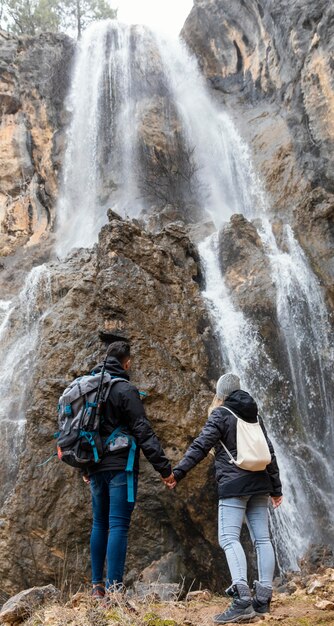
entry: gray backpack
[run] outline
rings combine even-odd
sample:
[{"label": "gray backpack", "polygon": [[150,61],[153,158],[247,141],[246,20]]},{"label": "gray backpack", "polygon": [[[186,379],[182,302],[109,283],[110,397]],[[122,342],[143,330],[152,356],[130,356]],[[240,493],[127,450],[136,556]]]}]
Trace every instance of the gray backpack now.
[{"label": "gray backpack", "polygon": [[82,468],[100,462],[105,451],[106,444],[101,437],[100,428],[103,404],[107,397],[113,384],[121,380],[129,382],[122,378],[113,377],[106,371],[104,362],[101,372],[84,376],[77,378],[65,389],[58,402],[58,417],[59,431],[57,435],[57,450],[58,458],[73,467]]}]

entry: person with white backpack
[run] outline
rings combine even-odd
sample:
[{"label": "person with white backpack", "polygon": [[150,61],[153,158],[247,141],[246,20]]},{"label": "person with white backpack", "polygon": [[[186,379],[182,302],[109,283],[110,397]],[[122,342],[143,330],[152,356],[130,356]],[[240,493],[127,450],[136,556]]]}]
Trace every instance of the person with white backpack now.
[{"label": "person with white backpack", "polygon": [[[215,466],[219,500],[218,526],[219,545],[224,549],[233,583],[225,592],[234,599],[226,611],[214,617],[215,624],[239,623],[250,621],[257,615],[269,613],[272,594],[272,584],[275,566],[275,557],[269,531],[268,509],[270,497],[275,509],[282,501],[282,487],[273,446],[267,435],[262,419],[258,414],[257,404],[248,393],[240,389],[240,381],[238,376],[232,373],[227,373],[219,378],[216,388],[216,396],[210,408],[209,417],[201,432],[191,445],[173,471],[174,481],[169,483],[168,488],[174,488],[179,481],[213,449],[215,453]],[[240,532],[245,518],[256,551],[259,580],[254,583],[254,595],[253,598],[248,584],[246,555],[240,542]]]}]

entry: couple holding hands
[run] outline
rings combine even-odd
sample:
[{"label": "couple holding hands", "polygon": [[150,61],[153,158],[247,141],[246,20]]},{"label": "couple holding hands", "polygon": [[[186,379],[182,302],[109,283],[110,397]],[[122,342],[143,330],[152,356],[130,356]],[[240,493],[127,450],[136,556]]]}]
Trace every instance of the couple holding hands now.
[{"label": "couple holding hands", "polygon": [[[139,468],[140,448],[169,489],[174,489],[192,468],[205,458],[210,451],[214,451],[216,479],[218,484],[218,534],[219,544],[225,553],[232,581],[226,592],[233,599],[230,608],[213,618],[216,624],[250,622],[255,616],[269,613],[275,564],[274,550],[270,538],[268,512],[270,499],[275,509],[282,501],[282,488],[274,450],[258,412],[256,402],[248,393],[240,389],[240,380],[234,373],[227,373],[219,378],[214,399],[205,425],[173,470],[147,418],[137,388],[129,382],[130,346],[126,341],[116,341],[109,345],[105,369],[114,377],[123,379],[113,385],[105,402],[102,435],[106,435],[119,426],[126,428],[136,443],[134,463],[134,497],[128,498],[128,476],[126,471],[128,452],[125,448],[106,453],[99,464],[92,467],[84,480],[90,484],[92,498],[93,522],[91,535],[92,595],[102,599],[107,591],[122,583],[131,515],[135,505]],[[248,584],[246,557],[240,541],[241,528],[245,518],[256,551],[259,580],[254,582],[253,595]],[[107,565],[106,582],[104,575],[105,560]]]}]

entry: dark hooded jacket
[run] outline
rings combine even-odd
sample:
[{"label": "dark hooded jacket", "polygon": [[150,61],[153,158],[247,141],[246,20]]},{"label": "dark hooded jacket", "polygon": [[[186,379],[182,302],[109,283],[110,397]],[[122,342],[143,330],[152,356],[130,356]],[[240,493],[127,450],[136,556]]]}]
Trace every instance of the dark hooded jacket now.
[{"label": "dark hooded jacket", "polygon": [[[282,496],[282,489],[278,467],[272,443],[268,437],[262,420],[258,415],[257,404],[248,393],[241,390],[236,390],[225,400],[224,405],[213,410],[201,432],[188,449],[183,458],[173,471],[177,483],[214,448],[215,452],[215,467],[219,498],[224,498],[260,494],[269,494],[273,496]],[[231,463],[227,453],[219,442],[222,441],[233,456],[237,458],[236,429],[237,420],[229,411],[225,410],[224,406],[228,407],[239,417],[248,422],[253,423],[258,419],[266,438],[271,454],[271,462],[264,471],[250,471],[242,469]]]},{"label": "dark hooded jacket", "polygon": [[[100,431],[103,436],[107,436],[121,424],[122,431],[133,435],[137,444],[134,469],[139,471],[139,454],[141,449],[148,460],[162,477],[168,477],[171,473],[171,466],[153,430],[147,417],[137,388],[129,382],[129,376],[115,357],[107,357],[106,369],[112,376],[126,379],[123,381],[119,381],[113,384],[103,409],[103,417]],[[128,457],[128,449],[124,448],[113,452],[107,451],[99,464],[89,469],[89,474],[107,470],[125,470]],[[94,369],[95,373],[101,371],[103,365],[99,364]]]}]

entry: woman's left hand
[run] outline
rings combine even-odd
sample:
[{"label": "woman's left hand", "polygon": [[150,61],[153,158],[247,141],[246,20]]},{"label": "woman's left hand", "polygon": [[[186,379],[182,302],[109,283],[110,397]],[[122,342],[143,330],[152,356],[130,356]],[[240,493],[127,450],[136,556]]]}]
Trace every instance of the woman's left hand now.
[{"label": "woman's left hand", "polygon": [[274,509],[275,509],[281,505],[283,500],[283,496],[272,496],[271,499]]}]

